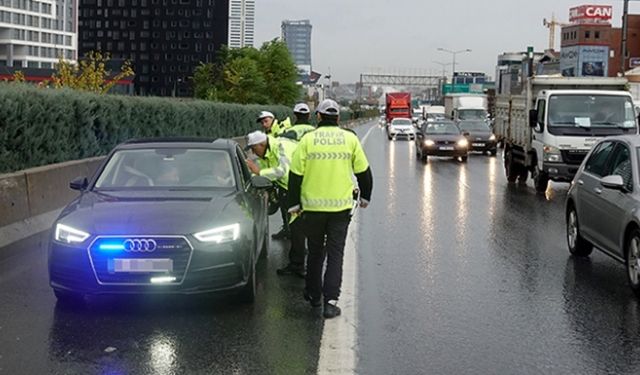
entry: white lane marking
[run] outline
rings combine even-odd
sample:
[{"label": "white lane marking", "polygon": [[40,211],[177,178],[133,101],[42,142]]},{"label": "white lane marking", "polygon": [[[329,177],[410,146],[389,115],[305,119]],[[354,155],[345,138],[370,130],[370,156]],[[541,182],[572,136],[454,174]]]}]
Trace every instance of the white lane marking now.
[{"label": "white lane marking", "polygon": [[[343,276],[341,291],[340,306],[342,313],[340,317],[325,321],[320,346],[320,353],[317,374],[353,374],[356,368],[357,360],[357,340],[357,300],[356,295],[357,287],[356,283],[357,274],[356,238],[358,231],[358,216],[357,210],[350,225],[344,251]],[[369,136],[377,126],[372,126],[362,139],[361,142],[364,147]]]}]

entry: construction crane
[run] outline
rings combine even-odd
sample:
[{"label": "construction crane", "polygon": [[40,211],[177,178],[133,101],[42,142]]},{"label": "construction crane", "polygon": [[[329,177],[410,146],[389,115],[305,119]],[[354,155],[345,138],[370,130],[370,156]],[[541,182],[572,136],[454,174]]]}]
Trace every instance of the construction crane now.
[{"label": "construction crane", "polygon": [[553,13],[551,19],[552,20],[543,19],[543,25],[549,29],[549,49],[551,50],[555,50],[555,43],[556,27],[561,26],[559,27],[567,26],[570,24],[562,23],[560,22],[555,19],[555,15]]}]

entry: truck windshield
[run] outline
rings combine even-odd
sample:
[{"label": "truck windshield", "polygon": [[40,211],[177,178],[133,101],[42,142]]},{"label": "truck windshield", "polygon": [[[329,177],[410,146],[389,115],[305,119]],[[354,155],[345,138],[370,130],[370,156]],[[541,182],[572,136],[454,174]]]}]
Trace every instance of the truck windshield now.
[{"label": "truck windshield", "polygon": [[487,116],[487,112],[485,110],[481,109],[467,109],[463,110],[459,110],[458,115],[458,119],[461,120],[485,120]]},{"label": "truck windshield", "polygon": [[598,128],[604,128],[611,127],[628,129],[636,127],[635,114],[632,101],[628,98],[624,96],[606,95],[582,95],[575,94],[571,95],[554,95],[550,97],[548,109],[549,118],[548,122],[550,127],[566,127],[570,126],[587,128],[591,127]]}]

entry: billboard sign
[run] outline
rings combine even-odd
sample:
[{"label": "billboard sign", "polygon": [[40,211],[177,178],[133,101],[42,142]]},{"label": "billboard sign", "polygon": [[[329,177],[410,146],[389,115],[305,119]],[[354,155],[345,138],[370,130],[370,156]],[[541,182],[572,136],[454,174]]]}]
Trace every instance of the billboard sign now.
[{"label": "billboard sign", "polygon": [[573,77],[578,76],[579,46],[573,46],[569,47],[562,47],[561,51],[560,64],[560,68],[562,76],[569,77]]},{"label": "billboard sign", "polygon": [[570,16],[569,18],[570,22],[580,24],[610,24],[613,13],[612,6],[608,5],[582,5],[570,9]]},{"label": "billboard sign", "polygon": [[570,47],[563,47],[561,51],[560,68],[562,75],[570,77],[575,76],[608,76],[608,71],[609,49],[607,46],[572,46]]}]

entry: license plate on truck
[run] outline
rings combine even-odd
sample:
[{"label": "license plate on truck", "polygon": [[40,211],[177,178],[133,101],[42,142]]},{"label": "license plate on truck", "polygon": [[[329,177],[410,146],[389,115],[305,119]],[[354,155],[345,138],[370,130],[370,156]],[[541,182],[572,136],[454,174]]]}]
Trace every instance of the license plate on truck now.
[{"label": "license plate on truck", "polygon": [[116,258],[114,259],[110,259],[108,263],[109,273],[116,273],[125,272],[128,273],[164,273],[173,271],[173,259],[120,259]]}]

